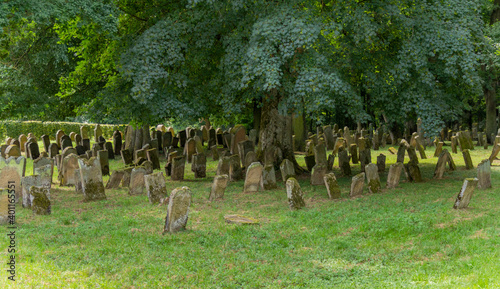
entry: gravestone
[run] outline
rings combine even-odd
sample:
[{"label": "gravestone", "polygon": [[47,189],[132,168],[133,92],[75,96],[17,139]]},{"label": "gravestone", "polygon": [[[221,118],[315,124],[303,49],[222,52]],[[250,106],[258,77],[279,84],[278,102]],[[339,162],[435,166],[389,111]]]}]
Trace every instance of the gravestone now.
[{"label": "gravestone", "polygon": [[84,199],[85,202],[98,200],[102,200],[106,199],[105,191],[102,179],[102,174],[100,164],[97,158],[93,157],[89,159],[78,159],[82,184]]},{"label": "gravestone", "polygon": [[226,174],[222,175],[219,175],[215,176],[212,186],[211,191],[209,196],[209,200],[212,201],[223,199],[224,194],[229,178],[230,177]]},{"label": "gravestone", "polygon": [[5,153],[6,157],[14,157],[16,158],[21,156],[21,152],[20,148],[16,145],[10,145],[6,148]]},{"label": "gravestone", "polygon": [[463,155],[466,168],[466,170],[470,170],[474,168],[470,154],[470,153],[468,149],[464,149],[462,152]]},{"label": "gravestone", "polygon": [[205,178],[206,176],[206,158],[205,154],[194,154],[192,157],[192,170],[194,173],[195,178]]},{"label": "gravestone", "polygon": [[252,193],[253,192],[258,192],[259,190],[262,186],[262,180],[263,166],[259,163],[261,162],[254,162],[248,166],[244,185],[244,192]]},{"label": "gravestone", "polygon": [[350,190],[350,197],[355,197],[359,196],[363,194],[364,184],[365,177],[365,173],[361,173],[356,175],[352,178],[352,180]]},{"label": "gravestone", "polygon": [[150,204],[159,203],[161,199],[165,198],[167,196],[166,185],[164,177],[162,172],[158,172],[153,174],[148,175],[144,175],[144,180],[148,197]]},{"label": "gravestone", "polygon": [[418,164],[413,161],[409,161],[408,163],[404,165],[405,171],[408,181],[413,182],[422,182],[423,180],[421,176],[420,168],[419,168]]},{"label": "gravestone", "polygon": [[398,162],[396,163],[391,165],[389,169],[386,186],[389,190],[390,189],[397,187],[399,184],[401,173],[404,167],[403,163]]},{"label": "gravestone", "polygon": [[31,205],[32,211],[34,215],[47,215],[51,214],[51,207],[50,196],[50,189],[45,187],[33,186],[31,186],[29,193],[30,194],[32,199],[31,201]]},{"label": "gravestone", "polygon": [[82,125],[81,127],[80,125],[80,134],[82,138],[82,139],[86,139],[90,138],[88,136],[88,131],[87,127]]},{"label": "gravestone", "polygon": [[128,190],[129,195],[139,195],[144,193],[145,184],[144,179],[145,174],[146,176],[146,171],[145,169],[141,167],[136,167],[138,168],[133,168],[131,172],[130,181],[129,185]]},{"label": "gravestone", "polygon": [[153,170],[156,169],[161,169],[160,164],[158,152],[159,151],[155,148],[153,148],[146,151],[147,160],[148,159],[152,164]]},{"label": "gravestone", "polygon": [[348,152],[345,150],[341,150],[343,151],[339,152],[339,165],[341,173],[344,176],[349,176],[352,174],[350,165],[349,160]]},{"label": "gravestone", "polygon": [[213,161],[218,161],[219,159],[219,154],[218,150],[217,145],[214,145],[210,147],[211,152]]},{"label": "gravestone", "polygon": [[166,220],[164,229],[164,233],[174,233],[185,229],[187,224],[189,212],[189,208],[191,203],[192,198],[190,189],[187,187],[183,187],[181,188],[177,188],[173,190],[169,198],[169,204],[168,204]]},{"label": "gravestone", "polygon": [[448,157],[449,153],[446,149],[444,150],[443,150],[439,156],[438,161],[436,165],[434,174],[434,178],[439,179],[440,179],[443,177],[444,173],[446,170],[446,165],[448,162]]},{"label": "gravestone", "polygon": [[238,144],[241,142],[246,140],[246,131],[244,127],[242,126],[236,126],[236,127],[232,129],[231,139],[231,143],[230,152],[233,155],[239,155],[239,151]]},{"label": "gravestone", "polygon": [[56,133],[56,143],[60,149],[61,147],[61,140],[62,136],[66,135],[65,134],[64,131],[60,130],[59,129]]},{"label": "gravestone", "polygon": [[[19,145],[19,146],[22,152],[25,152],[25,143],[27,142],[27,138],[26,135],[22,134],[18,137]],[[42,139],[43,141],[43,137],[42,135]]]},{"label": "gravestone", "polygon": [[123,169],[123,177],[121,181],[121,187],[125,187],[128,188],[130,184],[131,174],[133,168],[131,167]]},{"label": "gravestone", "polygon": [[238,154],[233,154],[235,155],[230,156],[229,167],[229,175],[230,181],[237,181],[243,179],[243,169],[241,168],[240,159]]},{"label": "gravestone", "polygon": [[224,156],[219,159],[217,170],[217,175],[229,175],[229,170],[230,158]]},{"label": "gravestone", "polygon": [[351,160],[353,164],[358,164],[359,160],[358,155],[358,149],[356,144],[355,143],[350,145],[349,150],[351,156]]},{"label": "gravestone", "polygon": [[377,193],[381,192],[381,184],[380,179],[378,173],[378,169],[377,165],[373,164],[367,164],[365,168],[365,172],[367,180],[369,192],[374,194]]},{"label": "gravestone", "polygon": [[290,210],[296,210],[305,207],[304,195],[298,182],[294,177],[291,177],[286,180],[286,188],[288,201]]},{"label": "gravestone", "polygon": [[436,147],[435,154],[434,152],[434,157],[438,157],[441,154],[444,143],[442,142],[438,142],[437,146]]},{"label": "gravestone", "polygon": [[258,161],[257,158],[256,153],[253,151],[249,151],[246,155],[244,161],[245,167],[247,167],[251,164]]},{"label": "gravestone", "polygon": [[316,164],[315,160],[315,156],[313,153],[312,155],[308,155],[304,156],[304,158],[306,165],[308,171],[312,171],[313,168]]},{"label": "gravestone", "polygon": [[500,144],[498,144],[494,146],[491,154],[489,158],[491,164],[495,160],[497,156],[500,152]]},{"label": "gravestone", "polygon": [[120,151],[123,163],[127,166],[133,164],[133,157],[131,151],[126,149],[124,149]]},{"label": "gravestone", "polygon": [[94,129],[94,141],[96,142],[100,142],[99,137],[103,136],[102,135],[102,130],[100,124],[97,124]]},{"label": "gravestone", "polygon": [[367,148],[362,151],[360,151],[360,164],[361,172],[364,172],[366,165],[370,164],[371,162],[371,152],[370,148]]},{"label": "gravestone", "polygon": [[466,178],[459,193],[458,194],[453,207],[455,209],[463,209],[469,206],[470,200],[475,189],[478,183],[478,179],[476,178]]},{"label": "gravestone", "polygon": [[[44,151],[48,153],[50,152],[49,147],[51,143],[50,142],[50,138],[49,136],[44,134],[44,135],[41,136],[41,139],[44,147]],[[23,143],[21,143],[21,148],[23,147],[25,142]]]},{"label": "gravestone", "polygon": [[99,152],[98,150],[98,158],[101,166],[102,174],[103,176],[108,175],[109,175],[109,164],[108,155],[108,151],[104,150],[100,150]]},{"label": "gravestone", "polygon": [[61,180],[61,186],[74,186],[76,181],[74,177],[74,171],[79,168],[78,156],[75,154],[71,153],[63,159],[62,160],[62,172],[60,182]]},{"label": "gravestone", "polygon": [[114,170],[111,174],[111,175],[107,183],[105,188],[107,189],[111,189],[118,188],[122,180],[125,173],[124,170]]},{"label": "gravestone", "polygon": [[184,178],[185,165],[186,161],[185,157],[181,156],[177,156],[179,157],[174,157],[172,160],[171,179],[175,181],[182,181]]},{"label": "gravestone", "polygon": [[379,154],[381,155],[377,156],[377,163],[378,171],[379,173],[383,173],[385,172],[386,164],[386,156],[383,154]]},{"label": "gravestone", "polygon": [[38,143],[34,142],[30,143],[29,143],[28,147],[30,158],[33,160],[37,159],[40,155]]},{"label": "gravestone", "polygon": [[83,194],[83,187],[81,179],[80,169],[78,169],[74,171],[75,185],[75,192],[79,194]]},{"label": "gravestone", "polygon": [[407,149],[407,151],[410,161],[412,161],[418,164],[419,163],[418,158],[416,154],[416,152],[414,148],[410,146]]},{"label": "gravestone", "polygon": [[330,199],[337,199],[341,198],[341,192],[335,176],[333,173],[329,173],[324,176],[324,183],[326,187],[328,195]]},{"label": "gravestone", "polygon": [[280,169],[282,177],[283,182],[286,183],[287,179],[291,177],[295,177],[295,169],[293,164],[290,160],[286,159],[284,159],[280,165]]},{"label": "gravestone", "polygon": [[327,172],[327,167],[326,163],[322,165],[320,164],[316,164],[313,168],[311,173],[311,177],[310,181],[311,185],[323,185],[324,183],[324,177]]},{"label": "gravestone", "polygon": [[41,180],[40,176],[36,175],[29,175],[31,176],[26,176],[22,177],[21,181],[22,201],[22,206],[25,208],[30,208],[32,203],[33,198],[30,193],[30,190],[32,186],[41,186]]},{"label": "gravestone", "polygon": [[402,140],[398,149],[397,156],[397,162],[404,163],[404,159],[407,148],[409,146],[407,142],[404,140]]},{"label": "gravestone", "polygon": [[69,136],[65,135],[63,137],[62,135],[61,142],[61,149],[63,150],[67,148],[68,147],[73,147],[72,142]]},{"label": "gravestone", "polygon": [[265,165],[262,172],[262,185],[265,191],[266,190],[271,190],[277,188],[276,177],[276,173],[274,167],[275,166],[271,164],[269,165]]},{"label": "gravestone", "polygon": [[54,164],[54,160],[49,158],[43,157],[41,157],[34,161],[33,162],[33,173],[34,175],[38,175],[41,177],[43,185],[47,184],[50,187],[52,180]]},{"label": "gravestone", "polygon": [[[239,155],[240,159],[244,161],[245,160],[248,153],[250,152],[254,152],[254,144],[252,141],[248,140],[243,140],[245,141],[242,141],[237,144],[238,148]],[[247,165],[248,164],[244,163],[244,166],[247,167]]]},{"label": "gravestone", "polygon": [[334,170],[333,169],[334,162],[335,160],[335,156],[332,154],[328,156],[327,166],[327,170],[330,171]]},{"label": "gravestone", "polygon": [[185,147],[184,154],[186,155],[188,164],[189,163],[191,163],[192,159],[192,155],[196,153],[196,144],[194,139],[191,138],[187,140]]},{"label": "gravestone", "polygon": [[75,141],[76,145],[82,145],[82,139],[80,135],[79,134],[75,134]]},{"label": "gravestone", "polygon": [[489,160],[490,159],[488,159],[481,161],[478,165],[477,170],[478,188],[483,189],[487,189],[492,187],[491,182],[491,164]]}]

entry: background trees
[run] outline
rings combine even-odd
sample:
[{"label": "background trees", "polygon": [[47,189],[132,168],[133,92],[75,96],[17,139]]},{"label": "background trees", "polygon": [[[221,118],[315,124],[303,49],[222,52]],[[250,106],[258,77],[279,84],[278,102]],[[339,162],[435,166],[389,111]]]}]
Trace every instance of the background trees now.
[{"label": "background trees", "polygon": [[403,131],[406,121],[422,118],[425,131],[432,136],[446,124],[461,119],[464,111],[470,110],[471,99],[485,99],[487,109],[485,125],[488,132],[496,129],[496,57],[494,16],[497,10],[492,2],[479,0],[468,1],[448,0],[437,1],[383,0],[360,1],[354,0],[322,1],[214,1],[202,0],[168,1],[48,1],[8,1],[0,9],[2,32],[1,36],[0,100],[3,118],[32,118],[53,119],[76,118],[110,122],[142,122],[153,123],[167,119],[182,120],[210,119],[216,121],[254,120],[260,126],[264,149],[266,138],[271,145],[289,138],[276,130],[285,125],[276,125],[274,129],[269,124],[287,123],[292,112],[303,113],[312,126],[322,121],[333,121],[353,127],[357,122],[385,124],[397,131]]}]

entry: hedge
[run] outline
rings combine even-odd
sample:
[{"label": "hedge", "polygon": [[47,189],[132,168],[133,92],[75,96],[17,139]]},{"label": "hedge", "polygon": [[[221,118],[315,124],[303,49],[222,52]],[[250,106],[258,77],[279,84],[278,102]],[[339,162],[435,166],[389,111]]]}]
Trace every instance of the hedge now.
[{"label": "hedge", "polygon": [[[0,121],[0,137],[3,141],[8,137],[17,138],[22,134],[28,135],[28,133],[32,133],[39,139],[43,134],[49,135],[51,140],[55,140],[55,135],[58,130],[63,130],[68,136],[71,132],[80,133],[80,126],[85,125],[87,128],[89,138],[93,139],[93,130],[97,124],[69,122],[53,122],[31,121],[14,121],[11,120],[7,121]],[[127,125],[123,124],[112,125],[100,124],[102,131],[104,137],[108,139],[112,137],[114,131],[118,129],[124,132]]]}]

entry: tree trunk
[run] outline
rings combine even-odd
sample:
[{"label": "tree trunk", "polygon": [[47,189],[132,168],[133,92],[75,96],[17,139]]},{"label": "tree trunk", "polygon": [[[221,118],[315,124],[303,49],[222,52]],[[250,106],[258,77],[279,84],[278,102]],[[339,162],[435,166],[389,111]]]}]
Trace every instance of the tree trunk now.
[{"label": "tree trunk", "polygon": [[261,119],[261,115],[262,107],[259,106],[260,102],[262,102],[261,98],[259,101],[255,100],[254,99],[253,116],[253,127],[257,132],[257,137],[260,133]]},{"label": "tree trunk", "polygon": [[485,88],[484,95],[485,95],[486,109],[486,124],[485,131],[487,135],[487,139],[491,140],[490,141],[490,145],[494,143],[494,139],[490,139],[492,134],[496,135],[497,133],[496,110],[496,94],[495,87],[493,84],[491,89]]},{"label": "tree trunk", "polygon": [[293,131],[292,124],[292,118],[288,115],[284,116],[279,113],[278,106],[280,98],[278,97],[266,97],[261,110],[261,117],[258,150],[258,157],[262,162],[264,159],[264,153],[266,149],[273,146],[281,150],[283,159],[288,159],[294,164],[297,175],[306,171],[296,162],[293,148],[292,131]]}]

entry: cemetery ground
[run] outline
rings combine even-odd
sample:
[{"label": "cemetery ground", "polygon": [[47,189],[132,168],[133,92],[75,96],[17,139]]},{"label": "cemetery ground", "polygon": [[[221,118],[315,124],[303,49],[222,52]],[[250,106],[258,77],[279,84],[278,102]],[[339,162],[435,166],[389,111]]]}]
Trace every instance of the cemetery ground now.
[{"label": "cemetery ground", "polygon": [[[298,178],[305,195],[306,208],[290,212],[283,182],[278,182],[279,189],[243,194],[243,180],[229,183],[222,201],[209,202],[208,197],[218,163],[207,157],[207,178],[197,179],[186,164],[185,180],[178,182],[167,179],[167,193],[180,186],[189,186],[193,195],[186,231],[173,234],[163,234],[167,205],[150,205],[146,195],[129,196],[126,188],[106,190],[107,201],[83,202],[83,195],[75,193],[75,187],[59,187],[55,172],[51,191],[52,215],[34,216],[30,210],[17,206],[17,282],[11,282],[3,275],[0,287],[77,288],[146,288],[161,287],[192,288],[211,287],[226,288],[293,287],[316,288],[402,288],[440,287],[445,288],[499,288],[500,281],[500,166],[492,166],[492,189],[475,189],[468,209],[454,210],[453,204],[465,178],[476,177],[477,169],[466,170],[462,154],[452,154],[458,170],[445,173],[443,180],[432,179],[438,157],[433,157],[434,147],[427,147],[428,159],[419,160],[424,183],[408,183],[403,173],[399,186],[391,190],[384,189],[389,165],[396,163],[396,155],[391,155],[386,148],[372,152],[372,160],[381,153],[387,156],[386,172],[380,175],[384,190],[378,194],[369,194],[366,185],[363,196],[349,199],[350,177],[341,177],[337,157],[333,168],[342,192],[342,199],[329,200],[325,186],[311,186],[307,175]],[[225,223],[224,215],[238,214],[259,219],[258,225],[238,225]],[[474,166],[490,156],[491,146],[487,150],[477,147],[471,153]],[[111,171],[124,167],[121,160],[117,157],[109,162]],[[4,249],[0,256],[5,267],[8,253]],[[359,164],[353,166],[353,176],[361,171]],[[303,155],[297,155],[298,163],[305,167]],[[26,172],[32,172],[32,161],[28,159]],[[5,233],[1,242],[5,245],[7,241]],[[104,176],[105,185],[110,176]],[[166,161],[162,158],[162,169]]]}]

